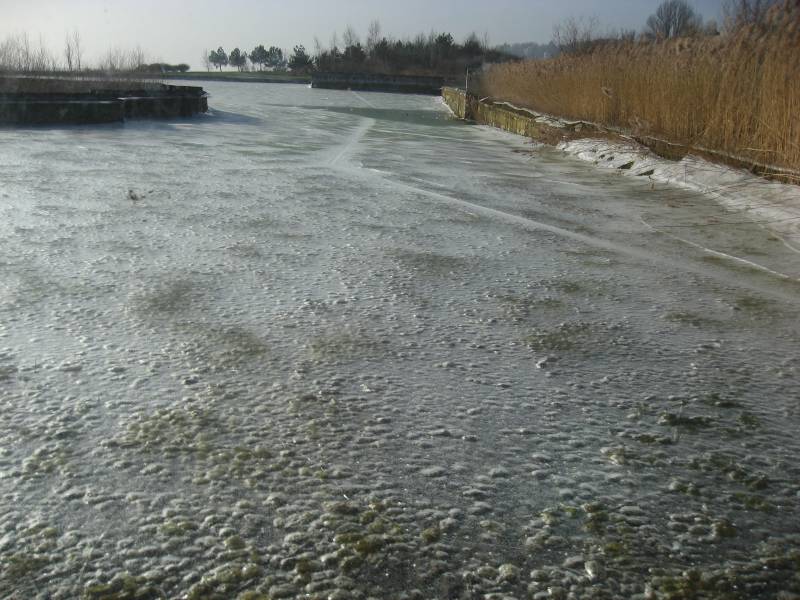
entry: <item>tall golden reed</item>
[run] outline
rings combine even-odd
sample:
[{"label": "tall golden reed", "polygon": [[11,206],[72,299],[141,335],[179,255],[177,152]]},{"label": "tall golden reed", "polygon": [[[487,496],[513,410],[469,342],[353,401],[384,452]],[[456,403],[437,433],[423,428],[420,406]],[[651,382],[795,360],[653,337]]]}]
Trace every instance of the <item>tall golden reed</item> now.
[{"label": "tall golden reed", "polygon": [[591,54],[492,66],[483,76],[482,93],[545,113],[617,127],[636,133],[723,152],[755,162],[800,170],[800,0],[787,0],[785,4],[774,9],[765,23],[751,26],[725,36],[672,40],[660,42],[618,42],[600,46]]}]

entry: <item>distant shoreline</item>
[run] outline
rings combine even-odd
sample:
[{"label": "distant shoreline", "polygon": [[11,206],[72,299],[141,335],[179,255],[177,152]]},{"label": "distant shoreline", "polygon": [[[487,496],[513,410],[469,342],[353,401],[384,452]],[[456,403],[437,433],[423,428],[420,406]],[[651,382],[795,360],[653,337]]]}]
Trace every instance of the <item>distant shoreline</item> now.
[{"label": "distant shoreline", "polygon": [[204,81],[239,82],[252,83],[275,83],[302,84],[311,85],[311,77],[303,75],[262,75],[259,73],[252,74],[246,73],[220,73],[190,72],[188,73],[166,73],[161,76],[165,79],[173,80]]}]

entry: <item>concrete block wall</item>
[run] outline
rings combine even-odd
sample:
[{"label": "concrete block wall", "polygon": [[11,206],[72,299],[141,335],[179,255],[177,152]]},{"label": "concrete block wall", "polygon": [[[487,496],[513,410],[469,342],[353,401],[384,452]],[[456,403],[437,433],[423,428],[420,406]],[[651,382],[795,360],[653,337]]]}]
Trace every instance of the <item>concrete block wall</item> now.
[{"label": "concrete block wall", "polygon": [[480,100],[476,97],[467,95],[464,90],[448,87],[442,89],[443,100],[455,114],[459,118],[470,120],[480,124],[489,125],[513,133],[533,138],[538,138],[542,134],[541,127],[532,116],[521,111],[517,111],[504,104],[497,104],[490,100]]}]

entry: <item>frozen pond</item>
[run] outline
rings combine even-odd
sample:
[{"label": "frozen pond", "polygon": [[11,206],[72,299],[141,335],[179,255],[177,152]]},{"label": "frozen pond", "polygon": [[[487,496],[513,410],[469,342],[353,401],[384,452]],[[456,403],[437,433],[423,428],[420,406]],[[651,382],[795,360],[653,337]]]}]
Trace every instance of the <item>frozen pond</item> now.
[{"label": "frozen pond", "polygon": [[293,85],[208,84],[214,113],[194,120],[87,128],[0,130],[0,598],[380,599],[538,598],[797,598],[800,549],[800,283],[800,256],[744,214],[726,213],[707,198],[640,179],[622,178],[504,134],[459,123],[433,98],[315,90]]}]

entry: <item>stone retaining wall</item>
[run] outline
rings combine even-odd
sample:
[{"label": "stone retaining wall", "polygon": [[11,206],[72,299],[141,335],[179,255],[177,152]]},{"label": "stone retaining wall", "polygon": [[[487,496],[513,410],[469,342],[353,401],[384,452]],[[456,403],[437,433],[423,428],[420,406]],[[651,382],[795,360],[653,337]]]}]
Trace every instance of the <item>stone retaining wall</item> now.
[{"label": "stone retaining wall", "polygon": [[[201,87],[156,85],[137,90],[92,89],[87,91],[56,91],[49,93],[39,90],[34,92],[0,90],[0,124],[94,124],[118,122],[133,118],[167,118],[186,117],[208,111],[208,98]],[[54,89],[61,87],[68,90],[71,83],[52,79],[48,84]]]},{"label": "stone retaining wall", "polygon": [[442,98],[445,103],[459,119],[466,119],[466,94],[464,90],[450,87],[444,87],[442,90]]},{"label": "stone retaining wall", "polygon": [[380,91],[396,93],[425,94],[439,95],[442,91],[444,84],[444,79],[440,77],[394,75],[367,73],[337,73],[326,72],[312,74],[312,88],[372,91]]},{"label": "stone retaining wall", "polygon": [[600,134],[606,136],[623,136],[628,140],[632,139],[657,155],[670,160],[680,160],[690,154],[715,162],[746,170],[766,178],[787,183],[800,183],[800,173],[787,169],[761,164],[707,148],[700,148],[685,144],[671,142],[582,121],[563,121],[557,129],[537,122],[537,117],[522,109],[516,109],[506,103],[487,98],[482,100],[475,96],[467,95],[464,90],[446,86],[442,91],[442,98],[458,118],[492,126],[513,133],[551,144],[566,138],[587,137]]},{"label": "stone retaining wall", "polygon": [[491,100],[481,100],[474,96],[467,95],[465,91],[456,88],[446,87],[442,90],[443,101],[447,104],[457,117],[473,121],[479,124],[489,125],[512,133],[538,139],[542,134],[542,128],[536,121],[535,117],[521,110],[517,110],[503,103],[498,103]]}]

